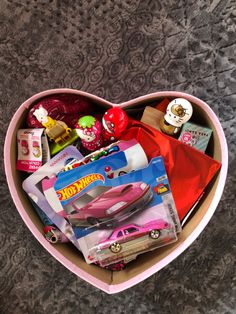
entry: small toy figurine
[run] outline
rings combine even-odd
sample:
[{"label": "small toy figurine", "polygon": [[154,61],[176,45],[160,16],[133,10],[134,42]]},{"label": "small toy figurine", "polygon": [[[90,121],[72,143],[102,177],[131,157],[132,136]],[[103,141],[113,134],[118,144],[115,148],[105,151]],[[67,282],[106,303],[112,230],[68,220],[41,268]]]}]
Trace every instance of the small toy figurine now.
[{"label": "small toy figurine", "polygon": [[91,151],[92,151],[96,150],[101,147],[102,143],[101,132],[102,132],[102,128],[101,124],[97,119],[92,116],[82,116],[78,121],[76,128],[77,135],[81,138],[82,142],[82,145],[87,149]]},{"label": "small toy figurine", "polygon": [[72,130],[62,121],[55,120],[51,118],[48,114],[47,110],[42,107],[39,107],[39,108],[35,110],[33,114],[37,119],[46,129],[46,133],[51,141],[53,141],[56,143],[63,142],[67,140],[70,137],[69,134]]},{"label": "small toy figurine", "polygon": [[167,107],[166,113],[163,119],[161,119],[160,124],[160,128],[162,132],[167,134],[169,135],[173,135],[177,134],[180,130],[181,126],[185,123],[191,118],[193,111],[191,103],[188,100],[180,98],[177,98],[170,102],[168,106]]},{"label": "small toy figurine", "polygon": [[104,140],[107,141],[113,141],[119,139],[123,131],[127,128],[128,122],[128,117],[124,110],[120,108],[112,108],[105,112],[105,113],[103,117],[102,122],[104,129],[102,135]]}]

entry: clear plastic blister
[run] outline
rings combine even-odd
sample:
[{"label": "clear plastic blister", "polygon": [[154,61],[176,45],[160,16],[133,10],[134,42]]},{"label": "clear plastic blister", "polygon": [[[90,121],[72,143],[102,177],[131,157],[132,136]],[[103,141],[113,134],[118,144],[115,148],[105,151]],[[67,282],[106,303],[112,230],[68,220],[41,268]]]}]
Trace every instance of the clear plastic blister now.
[{"label": "clear plastic blister", "polygon": [[143,182],[132,182],[134,183],[123,184],[115,187],[107,186],[99,186],[90,190],[79,198],[65,206],[64,209],[67,213],[66,219],[74,226],[79,227],[91,227],[95,226],[98,228],[105,228],[114,227],[122,221],[128,219],[129,217],[142,211],[145,207],[153,199],[153,193],[149,185]]},{"label": "clear plastic blister", "polygon": [[102,266],[106,266],[126,259],[133,259],[138,255],[147,251],[153,250],[171,243],[177,241],[177,234],[175,226],[171,217],[163,204],[161,204],[154,209],[150,208],[118,224],[115,228],[98,230],[84,237],[84,240],[81,248],[90,263],[96,261]]}]

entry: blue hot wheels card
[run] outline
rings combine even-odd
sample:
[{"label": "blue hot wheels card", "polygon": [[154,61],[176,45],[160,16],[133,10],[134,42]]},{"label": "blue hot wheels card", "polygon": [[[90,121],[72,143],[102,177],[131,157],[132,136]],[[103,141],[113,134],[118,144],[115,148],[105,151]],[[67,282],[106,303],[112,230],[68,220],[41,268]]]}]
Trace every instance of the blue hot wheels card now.
[{"label": "blue hot wheels card", "polygon": [[157,205],[164,204],[174,224],[178,233],[181,229],[170,188],[162,157],[157,157],[151,160],[147,167],[122,175],[118,177],[112,178],[112,172],[125,167],[128,163],[124,152],[119,152],[87,165],[81,166],[70,171],[59,174],[54,187],[60,201],[64,209],[66,218],[76,229],[76,234],[78,238],[94,231],[94,227],[105,228],[114,227],[114,225],[129,218],[133,215],[143,210],[157,207]]}]

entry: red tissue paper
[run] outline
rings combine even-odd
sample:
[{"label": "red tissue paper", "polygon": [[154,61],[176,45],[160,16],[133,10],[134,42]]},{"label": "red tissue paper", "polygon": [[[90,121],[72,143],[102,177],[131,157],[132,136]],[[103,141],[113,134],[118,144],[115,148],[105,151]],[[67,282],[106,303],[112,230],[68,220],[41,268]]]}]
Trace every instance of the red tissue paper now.
[{"label": "red tissue paper", "polygon": [[221,167],[221,163],[217,161],[205,154],[169,136],[164,134],[157,130],[139,121],[131,119],[130,118],[127,130],[120,139],[125,140],[136,138],[145,151],[149,160],[157,156],[162,156],[164,160],[165,165],[172,192],[180,220],[182,220],[202,194],[206,187]]}]

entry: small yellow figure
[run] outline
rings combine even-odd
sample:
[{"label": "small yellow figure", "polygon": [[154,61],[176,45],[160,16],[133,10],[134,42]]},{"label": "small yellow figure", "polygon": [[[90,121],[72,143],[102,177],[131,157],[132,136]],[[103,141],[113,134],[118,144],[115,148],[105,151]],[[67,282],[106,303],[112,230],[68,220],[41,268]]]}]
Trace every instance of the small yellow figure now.
[{"label": "small yellow figure", "polygon": [[64,142],[67,141],[70,136],[71,129],[62,121],[55,120],[51,118],[48,114],[47,110],[40,106],[39,108],[35,110],[33,114],[37,119],[46,129],[46,133],[51,141],[53,141],[56,143]]}]

